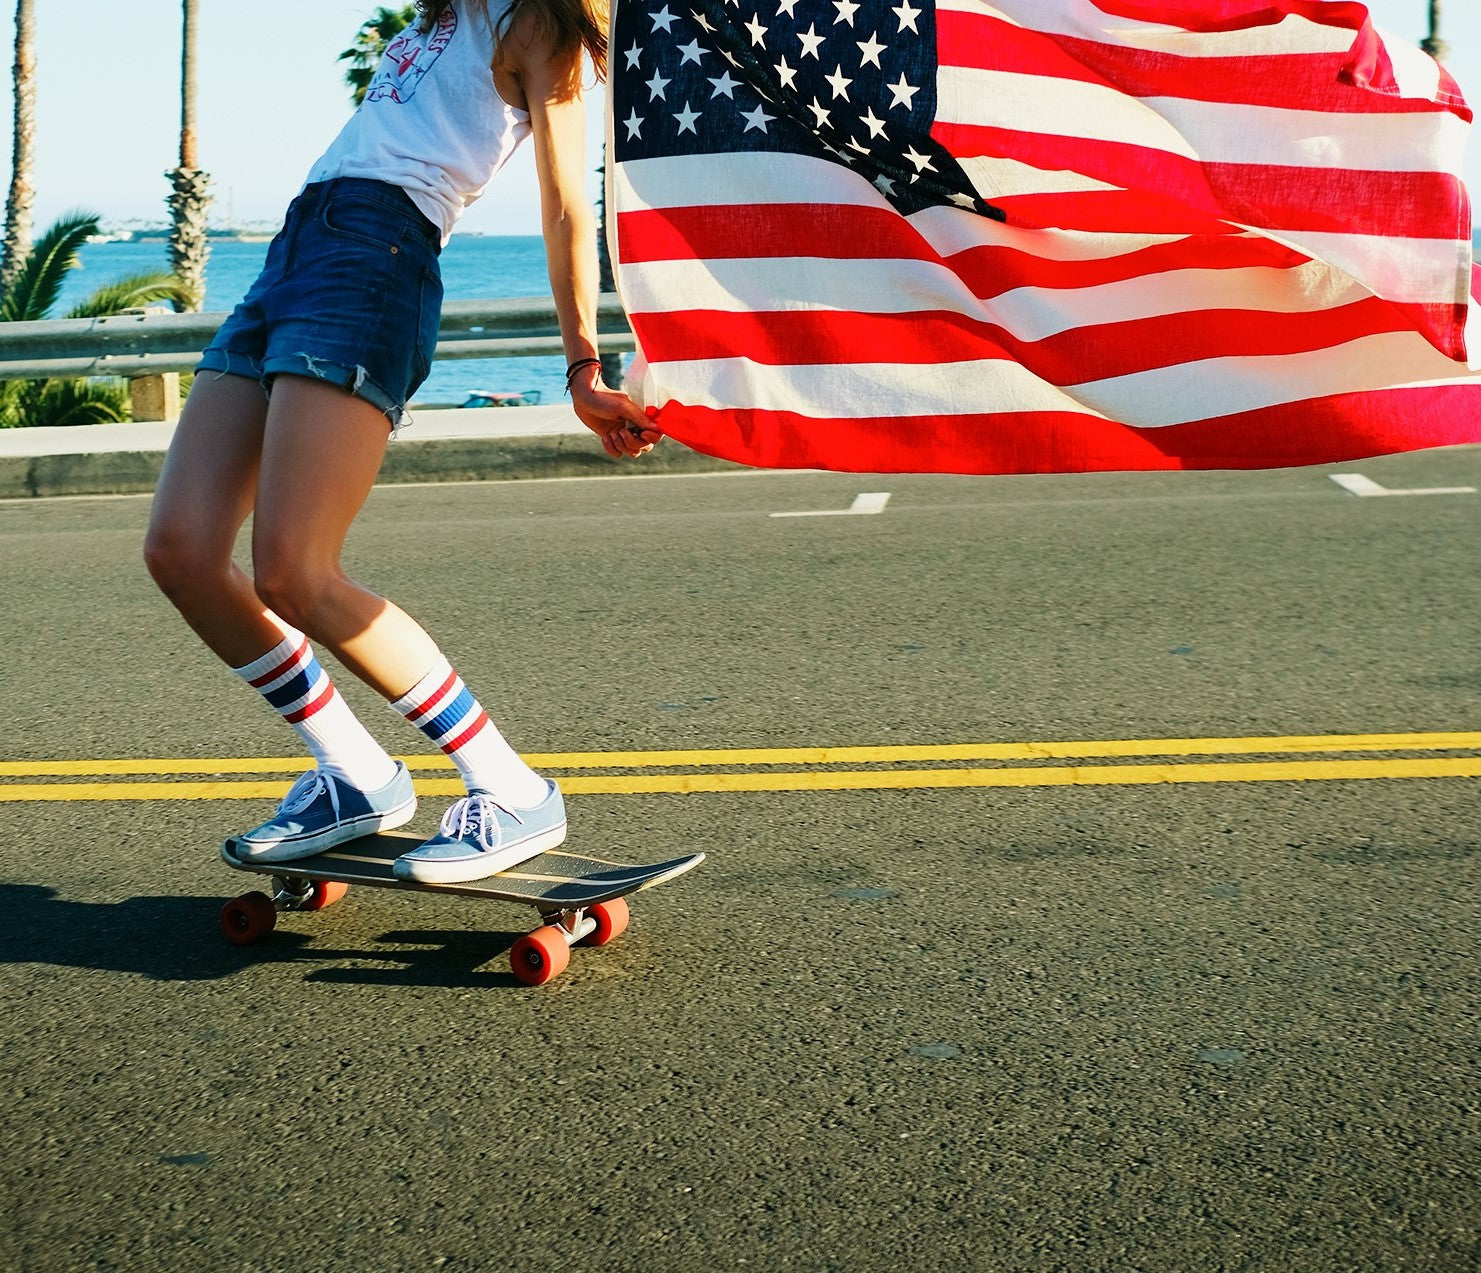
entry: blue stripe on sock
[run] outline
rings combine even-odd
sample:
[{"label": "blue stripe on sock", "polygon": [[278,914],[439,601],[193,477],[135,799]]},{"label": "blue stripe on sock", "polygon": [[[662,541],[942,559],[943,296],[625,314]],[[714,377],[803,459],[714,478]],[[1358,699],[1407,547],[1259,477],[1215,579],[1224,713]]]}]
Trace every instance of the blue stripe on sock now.
[{"label": "blue stripe on sock", "polygon": [[306,694],[323,672],[316,657],[312,657],[300,673],[278,688],[263,695],[271,705],[281,713]]},{"label": "blue stripe on sock", "polygon": [[422,726],[422,730],[434,743],[477,707],[476,701],[465,685],[449,707],[445,709],[436,717]]}]

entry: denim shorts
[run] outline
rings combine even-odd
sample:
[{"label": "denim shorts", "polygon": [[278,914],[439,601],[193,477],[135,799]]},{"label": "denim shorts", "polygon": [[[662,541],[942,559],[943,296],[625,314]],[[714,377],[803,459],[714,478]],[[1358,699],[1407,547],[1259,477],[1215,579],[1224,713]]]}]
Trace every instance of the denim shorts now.
[{"label": "denim shorts", "polygon": [[216,372],[258,379],[268,391],[277,374],[308,376],[336,384],[385,412],[393,429],[403,422],[407,402],[428,376],[438,336],[443,292],[439,265],[440,233],[398,186],[364,178],[339,178],[306,186],[289,206],[283,228],[270,244],[263,270],[202,355],[196,374]]}]

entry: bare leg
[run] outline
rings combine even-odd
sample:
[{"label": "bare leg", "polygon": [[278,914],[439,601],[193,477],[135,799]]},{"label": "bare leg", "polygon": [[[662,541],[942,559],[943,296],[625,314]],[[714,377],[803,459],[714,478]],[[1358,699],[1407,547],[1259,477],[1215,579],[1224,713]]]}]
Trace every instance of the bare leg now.
[{"label": "bare leg", "polygon": [[145,549],[146,563],[156,582],[207,646],[232,667],[248,664],[283,639],[248,577],[232,560],[234,542],[253,505],[268,403],[259,383],[239,376],[206,373],[196,378],[174,435],[154,497]]},{"label": "bare leg", "polygon": [[438,657],[438,647],[420,626],[396,606],[348,578],[339,561],[348,530],[372,488],[387,445],[390,424],[376,407],[336,387],[310,378],[284,375],[276,378],[266,420],[253,529],[253,557],[256,594],[278,614],[334,653],[341,663],[390,701],[398,698],[418,682]]}]

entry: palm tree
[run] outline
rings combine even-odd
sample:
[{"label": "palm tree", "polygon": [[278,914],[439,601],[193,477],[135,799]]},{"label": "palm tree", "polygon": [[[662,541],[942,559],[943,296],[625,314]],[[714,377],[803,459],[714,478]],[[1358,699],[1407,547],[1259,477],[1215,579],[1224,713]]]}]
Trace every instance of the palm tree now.
[{"label": "palm tree", "polygon": [[1441,10],[1441,0],[1429,0],[1429,36],[1420,43],[1423,50],[1438,61],[1444,61],[1448,52],[1448,46],[1440,36]]},{"label": "palm tree", "polygon": [[173,186],[168,202],[173,222],[170,243],[171,260],[176,275],[187,290],[188,299],[185,309],[200,310],[203,304],[205,267],[209,254],[206,220],[211,198],[208,192],[211,177],[197,167],[196,124],[196,63],[198,0],[183,0],[180,151],[178,166],[165,174]]},{"label": "palm tree", "polygon": [[[70,425],[118,422],[130,418],[128,388],[121,380],[75,379],[0,381],[0,428],[27,425]],[[0,291],[0,323],[49,319],[67,274],[79,264],[79,249],[99,228],[98,215],[75,211],[64,216],[43,234],[23,261],[14,283]],[[101,317],[165,300],[183,309],[189,290],[172,275],[158,273],[129,276],[103,287],[62,315],[68,318]]]},{"label": "palm tree", "polygon": [[390,41],[405,28],[418,20],[417,5],[411,4],[397,8],[380,7],[361,26],[351,47],[340,54],[337,60],[350,62],[345,74],[345,81],[351,90],[353,103],[359,107]]},{"label": "palm tree", "polygon": [[[597,250],[599,273],[598,287],[602,294],[616,291],[615,277],[608,244],[607,230],[606,172],[609,159],[606,140],[603,140],[602,162],[598,171],[601,179],[596,207],[597,229]],[[610,386],[621,386],[623,378],[623,357],[621,353],[607,352],[602,354],[600,376],[603,382]]]},{"label": "palm tree", "polygon": [[15,19],[16,35],[13,79],[14,119],[12,177],[7,199],[3,247],[0,253],[0,291],[4,291],[19,273],[30,246],[32,226],[35,119],[35,23],[34,0],[18,0]]}]

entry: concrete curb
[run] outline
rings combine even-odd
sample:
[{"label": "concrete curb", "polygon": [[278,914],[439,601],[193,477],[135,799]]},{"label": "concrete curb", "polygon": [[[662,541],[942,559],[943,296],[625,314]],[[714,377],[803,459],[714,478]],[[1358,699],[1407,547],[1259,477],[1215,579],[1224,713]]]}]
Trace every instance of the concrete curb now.
[{"label": "concrete curb", "polygon": [[[377,484],[454,481],[526,480],[548,478],[740,471],[742,466],[694,452],[668,440],[640,460],[616,461],[605,455],[594,436],[553,434],[523,437],[400,439],[389,447]],[[148,493],[154,490],[164,459],[163,451],[113,451],[35,456],[0,456],[0,499]]]}]

